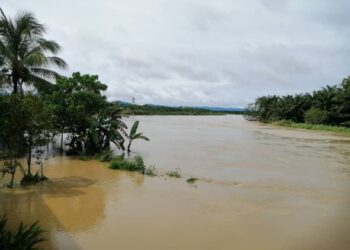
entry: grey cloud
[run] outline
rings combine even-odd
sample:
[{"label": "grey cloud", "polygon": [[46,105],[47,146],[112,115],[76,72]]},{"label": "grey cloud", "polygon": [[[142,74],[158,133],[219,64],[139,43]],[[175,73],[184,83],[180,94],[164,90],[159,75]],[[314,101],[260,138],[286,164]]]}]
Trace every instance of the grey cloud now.
[{"label": "grey cloud", "polygon": [[77,1],[29,0],[23,1],[3,0],[1,6],[11,15],[22,9],[33,11],[40,20],[49,27],[48,37],[58,41],[64,49],[62,55],[70,65],[69,74],[74,70],[99,75],[101,80],[110,86],[106,94],[110,100],[119,99],[129,101],[134,95],[138,103],[154,103],[174,105],[204,105],[243,106],[252,101],[259,95],[296,93],[312,90],[328,84],[336,84],[349,74],[350,56],[349,58],[350,18],[347,11],[350,7],[349,0],[330,1],[326,0],[253,0],[249,1],[215,0],[125,0]]}]

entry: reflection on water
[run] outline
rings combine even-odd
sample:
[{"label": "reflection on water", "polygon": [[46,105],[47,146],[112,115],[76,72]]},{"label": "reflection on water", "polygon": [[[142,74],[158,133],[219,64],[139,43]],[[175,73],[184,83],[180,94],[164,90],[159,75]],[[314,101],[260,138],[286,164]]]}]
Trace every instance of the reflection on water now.
[{"label": "reflection on water", "polygon": [[[50,180],[33,187],[9,189],[3,188],[0,192],[0,212],[8,214],[12,226],[22,220],[29,223],[39,220],[41,225],[48,231],[46,235],[50,240],[43,246],[48,249],[240,249],[336,249],[350,249],[348,234],[350,230],[349,198],[350,162],[350,139],[321,133],[276,128],[246,121],[241,116],[160,116],[128,118],[130,124],[137,119],[141,120],[140,129],[151,138],[151,142],[135,141],[133,146],[136,153],[141,154],[149,165],[154,164],[162,172],[179,167],[184,175],[183,179],[173,179],[162,176],[148,177],[133,173],[109,170],[104,164],[96,161],[83,161],[57,155],[49,159],[45,171]],[[192,176],[200,178],[196,186],[188,184],[185,179]]]}]

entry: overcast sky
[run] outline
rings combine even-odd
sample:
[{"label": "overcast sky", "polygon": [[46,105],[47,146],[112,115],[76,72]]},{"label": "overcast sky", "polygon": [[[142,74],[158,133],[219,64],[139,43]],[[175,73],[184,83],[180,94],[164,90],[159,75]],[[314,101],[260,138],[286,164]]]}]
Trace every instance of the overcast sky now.
[{"label": "overcast sky", "polygon": [[177,0],[17,0],[1,0],[0,6],[10,16],[21,10],[30,10],[48,29],[48,38],[56,40],[63,48],[61,55],[68,63],[70,68],[63,73],[68,75],[75,71],[92,74],[98,74],[101,80],[109,86],[106,94],[110,100],[130,101],[134,95],[138,104],[148,103],[172,105],[197,105],[243,107],[258,96],[268,94],[290,94],[311,91],[323,86],[337,84],[346,76],[350,75],[350,0]]}]

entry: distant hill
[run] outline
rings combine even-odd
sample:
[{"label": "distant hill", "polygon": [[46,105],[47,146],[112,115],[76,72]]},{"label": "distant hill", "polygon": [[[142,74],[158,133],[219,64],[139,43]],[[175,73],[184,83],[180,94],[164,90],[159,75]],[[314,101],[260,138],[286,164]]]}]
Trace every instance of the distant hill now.
[{"label": "distant hill", "polygon": [[193,107],[183,106],[170,106],[150,104],[141,105],[133,104],[128,102],[118,101],[113,102],[118,105],[123,109],[123,113],[127,115],[212,115],[235,114],[242,114],[246,111],[241,108],[212,107],[206,106],[197,106]]}]

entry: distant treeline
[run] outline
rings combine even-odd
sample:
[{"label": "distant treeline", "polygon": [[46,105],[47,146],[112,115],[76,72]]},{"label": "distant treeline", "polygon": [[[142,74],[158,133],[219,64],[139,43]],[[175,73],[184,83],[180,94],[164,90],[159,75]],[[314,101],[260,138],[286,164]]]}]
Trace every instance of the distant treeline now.
[{"label": "distant treeline", "polygon": [[202,108],[188,107],[173,107],[156,105],[152,105],[148,104],[142,105],[133,104],[124,102],[117,101],[115,102],[122,110],[122,114],[127,115],[213,115],[236,114],[243,114],[245,111],[231,111],[221,110],[219,111]]},{"label": "distant treeline", "polygon": [[270,96],[263,96],[256,99],[255,102],[248,106],[246,115],[247,119],[257,120],[263,122],[271,122],[285,120],[300,123],[319,124],[337,126],[350,127],[350,76],[344,79],[340,85],[330,86],[325,87],[312,93],[281,96],[274,95]]}]

